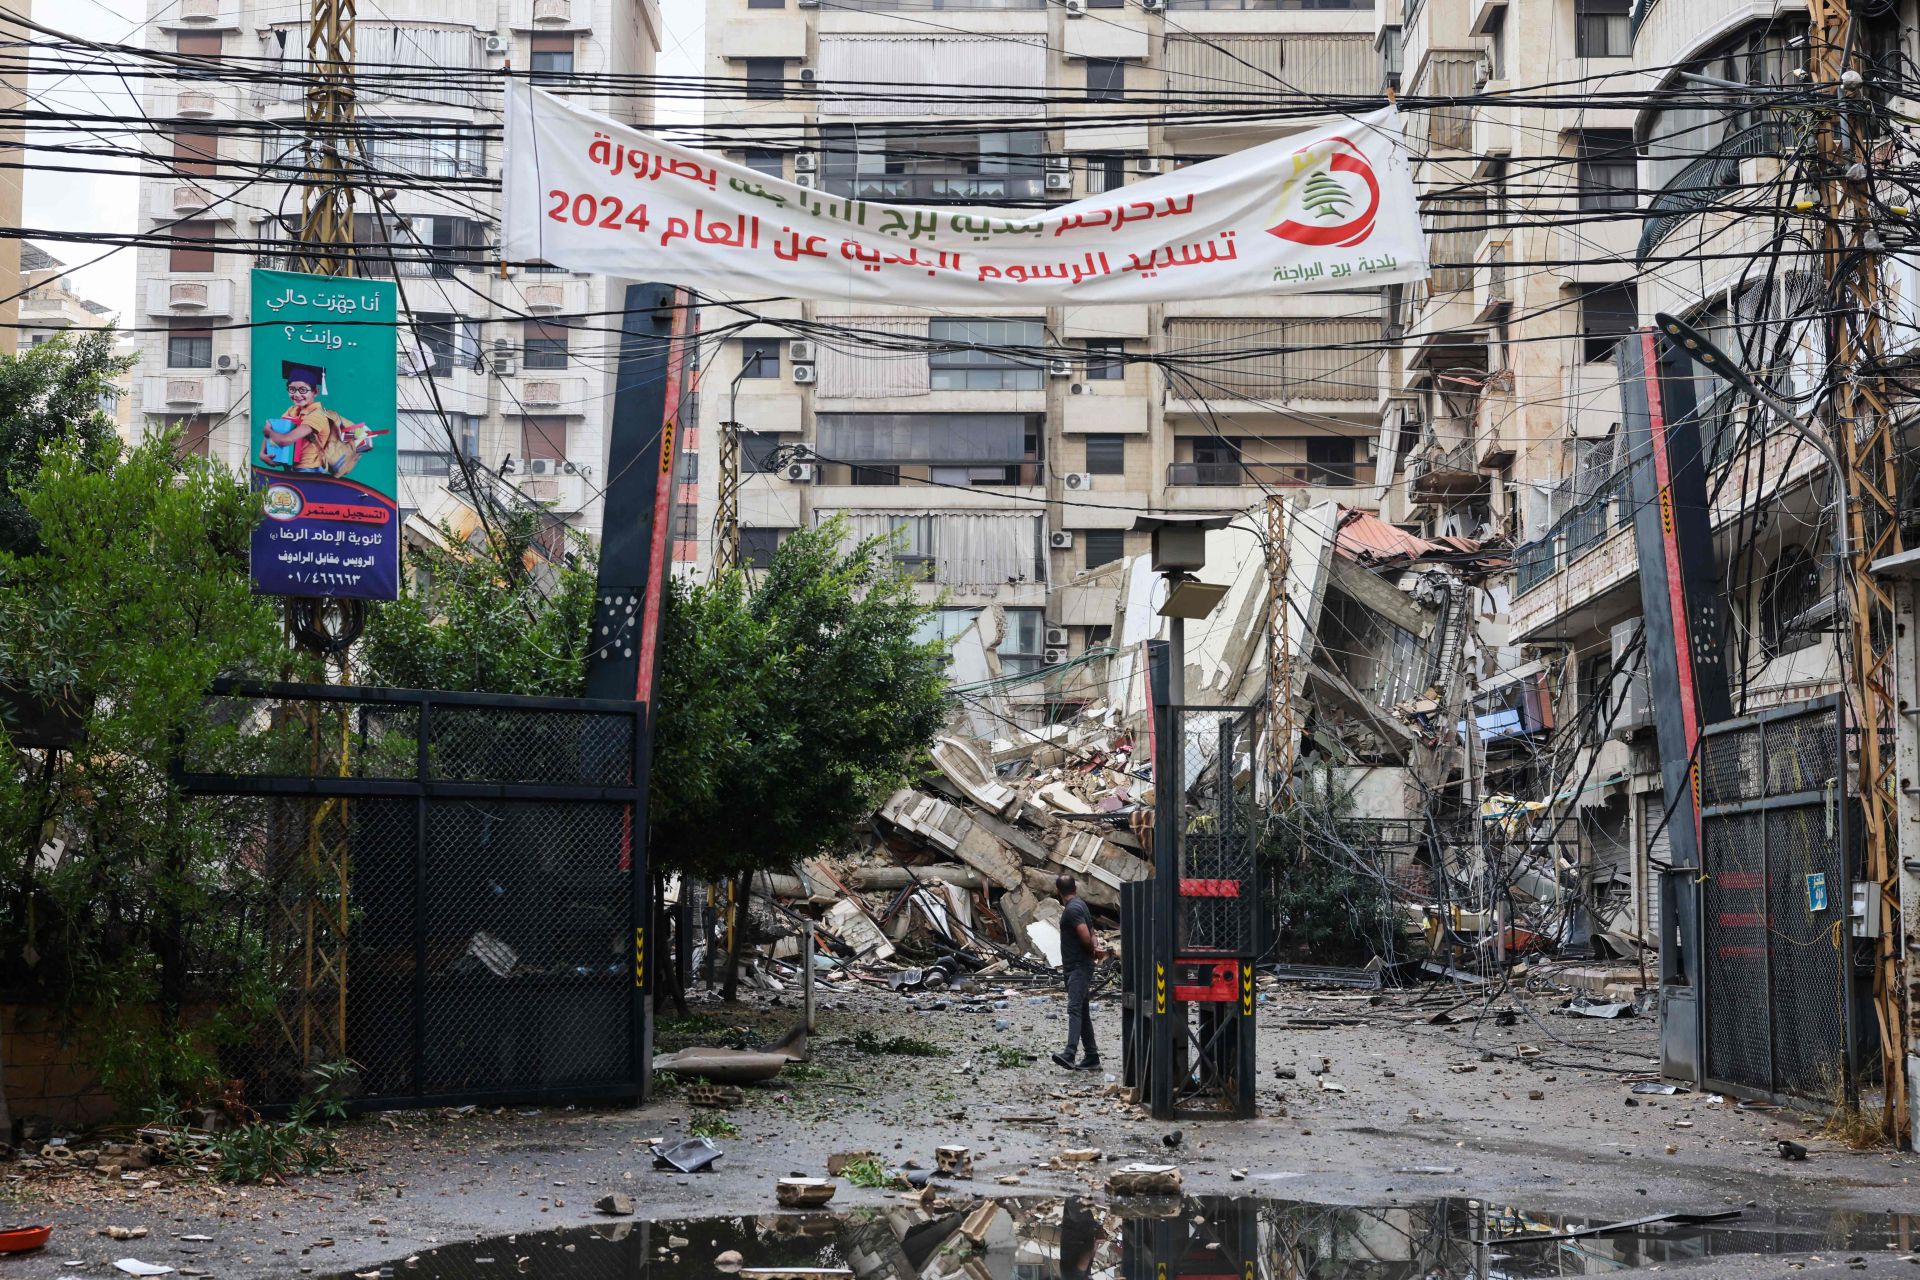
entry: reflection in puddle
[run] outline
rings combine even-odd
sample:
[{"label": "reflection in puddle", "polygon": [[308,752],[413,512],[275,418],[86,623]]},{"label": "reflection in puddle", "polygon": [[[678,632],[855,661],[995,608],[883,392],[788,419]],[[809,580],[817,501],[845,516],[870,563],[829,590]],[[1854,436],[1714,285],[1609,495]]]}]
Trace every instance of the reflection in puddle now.
[{"label": "reflection in puddle", "polygon": [[377,1275],[405,1280],[478,1280],[522,1274],[557,1280],[703,1280],[716,1276],[715,1257],[736,1250],[744,1263],[739,1280],[1452,1280],[1589,1275],[1729,1255],[1910,1248],[1920,1219],[1887,1215],[1748,1210],[1728,1220],[1694,1224],[1654,1223],[1575,1238],[1516,1240],[1510,1237],[1567,1236],[1614,1220],[1538,1213],[1467,1199],[1442,1199],[1397,1207],[1355,1207],[1253,1198],[1208,1197],[1105,1205],[1082,1199],[954,1199],[930,1209],[904,1204],[844,1211],[654,1222],[619,1222],[448,1245],[377,1269]]}]

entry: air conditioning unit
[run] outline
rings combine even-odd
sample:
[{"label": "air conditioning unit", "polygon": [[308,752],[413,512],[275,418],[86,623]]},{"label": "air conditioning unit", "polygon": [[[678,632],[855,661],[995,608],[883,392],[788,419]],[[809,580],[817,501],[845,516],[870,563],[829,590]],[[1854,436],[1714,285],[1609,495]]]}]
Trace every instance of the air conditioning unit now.
[{"label": "air conditioning unit", "polygon": [[791,376],[794,383],[803,385],[816,383],[817,373],[814,365],[793,365],[791,372]]},{"label": "air conditioning unit", "polygon": [[1056,530],[1049,533],[1049,546],[1055,550],[1070,550],[1074,544],[1074,535],[1071,531],[1063,530]]},{"label": "air conditioning unit", "polygon": [[1485,88],[1492,78],[1492,68],[1490,59],[1483,56],[1476,59],[1474,75],[1475,89]]},{"label": "air conditioning unit", "polygon": [[816,153],[801,153],[794,154],[793,166],[795,173],[807,173],[816,172],[818,165],[818,158]]},{"label": "air conditioning unit", "polygon": [[1066,473],[1063,478],[1064,487],[1069,491],[1082,492],[1092,490],[1092,473]]},{"label": "air conditioning unit", "polygon": [[1049,192],[1071,192],[1073,184],[1071,172],[1047,172],[1044,176],[1044,189]]},{"label": "air conditioning unit", "polygon": [[488,54],[497,55],[506,54],[511,49],[509,38],[496,34],[492,34],[485,37],[484,48]]},{"label": "air conditioning unit", "polygon": [[526,463],[526,474],[535,477],[544,477],[558,474],[555,460],[544,458],[527,458]]},{"label": "air conditioning unit", "polygon": [[782,471],[783,478],[790,482],[811,484],[814,477],[814,464],[810,462],[792,462],[785,465]]},{"label": "air conditioning unit", "polygon": [[1066,662],[1069,656],[1067,650],[1063,648],[1050,648],[1045,650],[1043,659],[1045,664],[1050,666],[1059,665]]},{"label": "air conditioning unit", "polygon": [[1045,161],[1045,167],[1047,171],[1070,172],[1072,166],[1071,157],[1064,155],[1049,155]]},{"label": "air conditioning unit", "polygon": [[810,364],[816,361],[815,342],[801,338],[789,341],[788,357],[792,364]]},{"label": "air conditioning unit", "polygon": [[215,369],[222,373],[231,374],[239,372],[245,367],[238,356],[230,354],[223,354],[216,357],[214,363]]},{"label": "air conditioning unit", "polygon": [[1157,157],[1149,155],[1143,155],[1136,158],[1135,169],[1137,173],[1146,174],[1157,174],[1160,170],[1160,161]]},{"label": "air conditioning unit", "polygon": [[820,7],[821,0],[797,0],[797,6],[800,8],[816,8]]},{"label": "air conditioning unit", "polygon": [[1148,12],[1156,12],[1165,9],[1165,0],[1141,0],[1141,10]]},{"label": "air conditioning unit", "polygon": [[815,83],[817,76],[815,69],[808,67],[800,67],[797,72],[797,80],[804,85],[811,85]]},{"label": "air conditioning unit", "polygon": [[814,188],[817,184],[816,175],[811,173],[796,173],[793,180],[795,185],[804,188]]},{"label": "air conditioning unit", "polygon": [[1075,371],[1075,366],[1072,361],[1065,359],[1055,359],[1049,361],[1048,370],[1052,377],[1061,378],[1072,377]]},{"label": "air conditioning unit", "polygon": [[1045,628],[1044,637],[1044,644],[1046,648],[1058,648],[1063,649],[1069,646],[1069,634],[1065,627],[1050,627]]},{"label": "air conditioning unit", "polygon": [[1084,17],[1087,11],[1087,0],[1063,0],[1066,15],[1070,18]]}]

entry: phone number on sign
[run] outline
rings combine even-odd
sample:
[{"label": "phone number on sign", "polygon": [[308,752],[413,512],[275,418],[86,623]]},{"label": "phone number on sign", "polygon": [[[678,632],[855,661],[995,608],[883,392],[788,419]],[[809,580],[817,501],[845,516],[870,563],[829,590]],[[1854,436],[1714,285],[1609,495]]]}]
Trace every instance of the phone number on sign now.
[{"label": "phone number on sign", "polygon": [[315,571],[290,571],[284,575],[287,581],[304,585],[341,586],[356,586],[361,584],[364,578],[362,574]]}]

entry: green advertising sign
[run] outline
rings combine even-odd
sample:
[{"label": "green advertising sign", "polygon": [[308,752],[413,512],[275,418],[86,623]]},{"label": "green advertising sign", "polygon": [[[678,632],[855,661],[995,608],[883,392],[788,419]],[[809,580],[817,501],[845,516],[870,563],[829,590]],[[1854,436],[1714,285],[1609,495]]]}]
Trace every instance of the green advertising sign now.
[{"label": "green advertising sign", "polygon": [[400,529],[397,499],[397,287],[391,281],[256,270],[252,274],[251,463],[254,487],[265,490],[265,516],[253,535],[252,558],[253,587],[258,593],[382,600],[397,597]]}]

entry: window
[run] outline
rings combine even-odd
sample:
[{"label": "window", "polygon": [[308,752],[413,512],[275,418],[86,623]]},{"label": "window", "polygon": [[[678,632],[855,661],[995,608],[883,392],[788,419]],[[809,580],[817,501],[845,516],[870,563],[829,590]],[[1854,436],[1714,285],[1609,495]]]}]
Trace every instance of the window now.
[{"label": "window", "polygon": [[524,326],[524,366],[529,370],[558,370],[568,368],[568,331],[563,325],[542,321],[525,321]]},{"label": "window", "polygon": [[743,376],[750,379],[764,379],[779,378],[781,371],[781,340],[774,338],[750,338],[741,340],[741,356]]},{"label": "window", "polygon": [[783,9],[785,5],[785,0],[748,0],[748,9]]},{"label": "window", "polygon": [[1125,7],[1126,0],[1088,0],[1088,7],[1097,9],[1102,8],[1119,9]]},{"label": "window", "polygon": [[1306,453],[1309,483],[1321,485],[1350,485],[1355,482],[1354,439],[1347,437],[1309,437],[1306,442]]},{"label": "window", "polygon": [[1575,0],[1576,18],[1576,44],[1575,53],[1577,57],[1630,57],[1632,52],[1632,40],[1629,20],[1630,0]]},{"label": "window", "polygon": [[188,57],[217,60],[222,56],[223,37],[217,33],[181,32],[176,35],[176,53]]},{"label": "window", "polygon": [[675,503],[671,519],[672,538],[678,542],[695,542],[698,538],[698,506],[693,503]]},{"label": "window", "polygon": [[792,530],[787,528],[743,528],[739,529],[739,545],[741,561],[746,566],[759,569],[770,568],[777,547]]},{"label": "window", "polygon": [[1043,197],[1048,134],[1042,129],[988,129],[950,134],[932,134],[912,126],[824,124],[821,128],[821,186],[832,193],[876,200],[941,203],[990,203]]},{"label": "window", "polygon": [[1078,535],[1084,550],[1084,567],[1090,569],[1124,558],[1125,531],[1114,529],[1082,530]]},{"label": "window", "polygon": [[1579,207],[1585,211],[1634,210],[1638,205],[1636,155],[1631,132],[1623,130],[1584,130],[1578,135],[1579,155]]},{"label": "window", "polygon": [[210,449],[210,439],[214,421],[209,415],[191,415],[162,424],[179,429],[180,434],[176,444],[177,453],[182,456],[208,456]]},{"label": "window", "polygon": [[1088,58],[1086,64],[1087,99],[1094,101],[1122,101],[1125,96],[1125,61],[1116,59]]},{"label": "window", "polygon": [[399,475],[448,476],[455,466],[453,449],[456,441],[461,453],[468,457],[476,456],[478,449],[478,418],[464,414],[448,414],[444,422],[438,412],[400,410],[397,423],[396,462]]},{"label": "window", "polygon": [[207,272],[215,270],[215,252],[210,248],[197,247],[201,243],[210,245],[216,238],[217,223],[210,220],[187,220],[172,225],[171,232],[176,241],[191,241],[197,243],[192,245],[175,244],[169,251],[168,270],[175,272]]},{"label": "window", "polygon": [[1125,372],[1125,363],[1119,357],[1125,348],[1125,339],[1091,339],[1083,341],[1082,345],[1090,352],[1105,352],[1113,354],[1103,357],[1092,357],[1087,362],[1082,375],[1085,380],[1123,380]]},{"label": "window", "polygon": [[745,96],[750,99],[775,100],[785,98],[786,60],[778,58],[747,58],[742,60],[745,83]]},{"label": "window", "polygon": [[1581,286],[1581,322],[1583,341],[1583,359],[1589,363],[1611,360],[1619,338],[1633,330],[1638,317],[1636,286],[1629,282],[1614,284]]},{"label": "window", "polygon": [[1607,736],[1613,680],[1613,663],[1610,649],[1605,648],[1578,661],[1578,685],[1580,732],[1582,742],[1589,744],[1600,742]]},{"label": "window", "polygon": [[217,173],[218,135],[211,130],[180,128],[173,134],[173,171],[180,176],[212,177]]},{"label": "window", "polygon": [[1125,436],[1118,433],[1096,433],[1085,436],[1085,456],[1087,472],[1098,475],[1122,475],[1125,469]]},{"label": "window", "polygon": [[563,33],[543,33],[531,35],[529,64],[530,78],[536,82],[550,82],[563,80],[571,76],[575,69],[575,40],[572,35]]},{"label": "window", "polygon": [[1044,387],[1045,370],[1036,359],[1013,354],[1008,348],[1037,347],[1045,343],[1045,325],[1041,320],[1013,320],[935,319],[930,322],[929,335],[932,345],[950,344],[952,349],[929,352],[930,386],[933,390],[1040,390]]},{"label": "window", "polygon": [[166,351],[168,369],[211,369],[213,365],[213,344],[212,331],[194,320],[170,319]]},{"label": "window", "polygon": [[[521,456],[526,459],[564,460],[566,456],[567,429],[564,418],[526,416],[522,420]],[[524,475],[529,468],[521,467],[521,471]]]},{"label": "window", "polygon": [[1764,579],[1761,606],[1762,643],[1767,656],[1773,657],[1809,647],[1818,641],[1820,627],[1805,616],[1821,602],[1821,584],[1818,564],[1803,546],[1784,548]]},{"label": "window", "polygon": [[1490,67],[1490,80],[1499,81],[1506,80],[1507,8],[1503,5],[1491,10],[1485,26],[1489,39]]},{"label": "window", "polygon": [[419,316],[416,331],[421,350],[429,357],[429,370],[434,376],[447,377],[456,369],[474,369],[480,366],[480,322],[452,316],[423,314]]},{"label": "window", "polygon": [[774,459],[776,452],[781,446],[780,436],[770,432],[742,431],[740,435],[741,470],[743,474],[770,474],[777,470]]},{"label": "window", "polygon": [[782,150],[775,148],[746,148],[742,154],[742,163],[747,167],[766,176],[783,180],[785,154]]},{"label": "window", "polygon": [[1116,190],[1125,185],[1126,177],[1126,155],[1118,153],[1090,154],[1083,158],[1086,193],[1098,194]]},{"label": "window", "polygon": [[900,485],[900,466],[893,465],[857,464],[851,467],[851,481],[853,485],[863,487],[888,487]]},{"label": "window", "polygon": [[1004,634],[997,649],[1003,675],[1022,674],[1039,668],[1044,662],[1043,610],[1036,608],[1004,608]]}]

